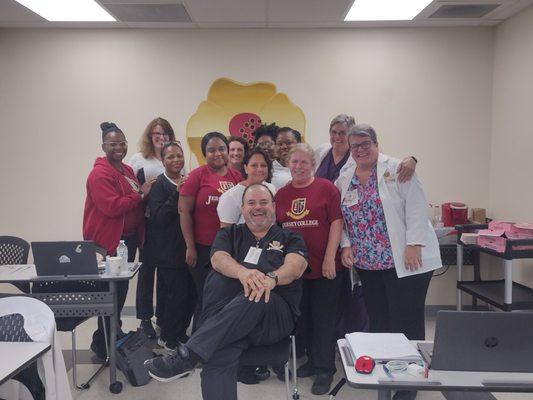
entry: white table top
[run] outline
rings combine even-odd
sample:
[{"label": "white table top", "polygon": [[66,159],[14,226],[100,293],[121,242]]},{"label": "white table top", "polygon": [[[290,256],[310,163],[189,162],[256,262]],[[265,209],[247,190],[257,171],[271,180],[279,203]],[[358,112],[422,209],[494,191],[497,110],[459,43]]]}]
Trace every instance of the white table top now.
[{"label": "white table top", "polygon": [[117,280],[129,280],[134,276],[142,263],[128,263],[129,270],[118,275],[113,275],[104,273],[96,275],[82,275],[63,277],[64,276],[44,277],[39,277],[37,276],[34,264],[10,265],[4,265],[0,266],[0,283],[3,282],[22,281],[20,282],[51,280],[78,280],[82,279],[89,280],[100,280],[104,281]]},{"label": "white table top", "polygon": [[50,349],[50,344],[41,342],[0,342],[0,353],[2,357],[2,361],[0,364],[0,383],[2,383],[31,363],[41,355]]},{"label": "white table top", "polygon": [[472,390],[496,392],[533,392],[533,373],[483,372],[455,371],[439,371],[430,369],[428,379],[417,378],[404,372],[393,374],[393,379],[388,378],[381,364],[377,364],[371,374],[365,375],[356,372],[353,364],[348,366],[344,348],[349,348],[348,342],[344,339],[340,339],[336,342],[339,348],[347,381],[353,387],[379,390],[384,389],[394,389],[401,388],[417,390],[449,391]]}]

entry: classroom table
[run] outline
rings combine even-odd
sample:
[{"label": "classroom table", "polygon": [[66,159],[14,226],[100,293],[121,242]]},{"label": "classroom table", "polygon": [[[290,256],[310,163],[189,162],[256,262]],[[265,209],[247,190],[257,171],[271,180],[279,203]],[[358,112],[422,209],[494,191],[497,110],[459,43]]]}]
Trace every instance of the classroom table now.
[{"label": "classroom table", "polygon": [[[394,374],[392,379],[387,377],[382,365],[378,363],[371,374],[366,375],[355,372],[353,355],[345,338],[337,341],[347,382],[350,386],[355,388],[376,390],[378,400],[391,400],[392,390],[438,391],[445,392],[469,391],[474,392],[533,392],[533,373],[497,372],[446,371],[429,369],[429,375],[427,379],[414,377],[405,373]],[[417,342],[412,342],[415,347]]]},{"label": "classroom table", "polygon": [[109,291],[97,292],[73,292],[51,293],[33,293],[28,295],[43,301],[50,307],[56,317],[75,317],[110,316],[110,350],[109,359],[110,381],[109,390],[115,394],[120,393],[122,389],[122,383],[116,379],[116,334],[118,330],[117,318],[112,317],[118,313],[118,301],[116,287],[117,282],[132,279],[140,268],[140,263],[128,263],[128,269],[117,276],[106,273],[102,273],[90,275],[48,276],[37,276],[34,264],[13,265],[3,265],[0,269],[0,283],[17,282],[67,282],[86,281],[109,282]]},{"label": "classroom table", "polygon": [[0,385],[30,365],[43,354],[50,350],[51,346],[50,343],[36,342],[0,342],[0,353],[2,357],[2,361],[0,364]]}]

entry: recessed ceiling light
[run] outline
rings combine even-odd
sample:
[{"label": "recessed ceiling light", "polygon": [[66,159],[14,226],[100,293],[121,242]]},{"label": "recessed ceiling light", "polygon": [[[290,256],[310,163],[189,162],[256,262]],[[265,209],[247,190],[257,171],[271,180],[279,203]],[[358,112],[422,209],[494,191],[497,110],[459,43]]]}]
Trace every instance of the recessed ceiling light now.
[{"label": "recessed ceiling light", "polygon": [[109,13],[93,0],[16,0],[16,1],[49,21],[117,21]]},{"label": "recessed ceiling light", "polygon": [[411,20],[423,10],[433,0],[355,0],[352,6],[346,16],[344,21],[367,21],[390,20]]}]

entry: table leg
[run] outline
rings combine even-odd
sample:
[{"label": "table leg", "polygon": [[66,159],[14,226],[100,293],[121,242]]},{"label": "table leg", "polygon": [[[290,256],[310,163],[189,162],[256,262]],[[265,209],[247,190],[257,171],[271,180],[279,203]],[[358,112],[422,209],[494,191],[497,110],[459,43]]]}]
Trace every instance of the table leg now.
[{"label": "table leg", "polygon": [[391,400],[392,391],[389,389],[385,389],[381,390],[378,390],[378,400]]},{"label": "table leg", "polygon": [[505,276],[504,301],[505,305],[511,306],[513,302],[512,299],[512,287],[513,281],[512,260],[504,260],[504,267],[505,271],[504,272]]},{"label": "table leg", "polygon": [[[462,282],[463,278],[462,276],[463,262],[463,246],[459,244],[457,244],[457,283]],[[462,291],[458,288],[457,287],[457,292],[456,305],[457,311],[461,311],[462,309]]]},{"label": "table leg", "polygon": [[109,289],[112,294],[113,300],[113,313],[110,317],[110,335],[109,358],[110,380],[110,384],[109,389],[112,393],[116,394],[121,392],[122,388],[122,383],[116,379],[116,340],[117,332],[118,310],[118,297],[116,283],[115,281],[109,281]]}]

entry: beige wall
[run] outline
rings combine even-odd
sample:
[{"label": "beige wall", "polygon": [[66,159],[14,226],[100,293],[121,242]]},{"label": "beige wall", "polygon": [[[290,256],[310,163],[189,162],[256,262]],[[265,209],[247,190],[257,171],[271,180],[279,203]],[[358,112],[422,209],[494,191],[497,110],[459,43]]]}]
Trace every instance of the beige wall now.
[{"label": "beige wall", "polygon": [[[158,115],[168,118],[182,139],[187,120],[205,97],[212,81],[220,77],[228,77],[241,82],[270,81],[302,108],[307,117],[307,139],[313,146],[326,141],[329,119],[339,112],[353,113],[358,121],[371,123],[377,129],[383,151],[396,156],[415,155],[420,159],[419,174],[430,202],[461,200],[473,206],[488,207],[493,67],[493,28],[308,30],[30,30],[18,29],[0,30],[0,112],[2,145],[0,150],[1,178],[0,234],[13,234],[29,240],[80,239],[85,179],[100,148],[99,123],[104,120],[115,121],[125,132],[130,143],[129,155],[133,154],[140,134],[148,121]],[[448,284],[430,294],[430,303],[453,303],[453,268],[446,277]]]},{"label": "beige wall", "polygon": [[[532,127],[533,93],[533,7],[530,8],[507,21],[496,28],[494,46],[494,63],[491,154],[490,183],[490,207],[493,217],[512,221],[533,222],[533,180],[531,176],[533,169],[533,131]],[[516,268],[516,280],[533,286],[533,261],[522,262],[520,268]]]}]

